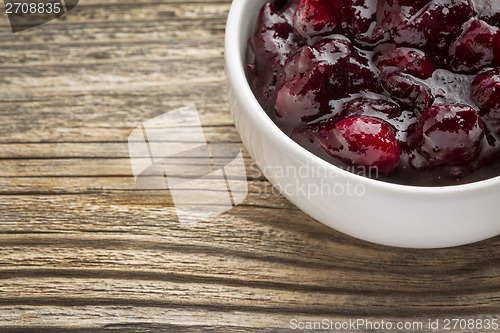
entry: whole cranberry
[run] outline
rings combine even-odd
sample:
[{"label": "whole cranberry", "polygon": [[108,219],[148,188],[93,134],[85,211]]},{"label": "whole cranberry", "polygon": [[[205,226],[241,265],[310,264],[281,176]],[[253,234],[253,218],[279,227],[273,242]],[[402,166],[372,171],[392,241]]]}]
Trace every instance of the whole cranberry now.
[{"label": "whole cranberry", "polygon": [[286,79],[282,87],[278,90],[274,106],[279,124],[287,131],[303,121],[309,121],[330,111],[329,100],[343,98],[366,89],[377,91],[381,89],[378,83],[376,71],[370,66],[368,57],[353,47],[350,41],[345,38],[339,37],[337,38],[327,38],[323,39],[313,46],[304,46],[288,60],[284,68]]},{"label": "whole cranberry", "polygon": [[344,5],[343,1],[306,0],[301,0],[293,20],[293,24],[295,33],[310,44],[313,44],[313,40],[317,37],[330,35],[335,32],[340,32],[341,24],[340,11]]},{"label": "whole cranberry", "polygon": [[377,168],[379,172],[386,174],[392,173],[397,168],[400,158],[400,145],[396,137],[395,129],[390,125],[384,121],[368,117],[357,116],[348,118],[336,123],[332,128],[321,130],[319,138],[319,142],[324,151],[336,158],[346,163],[360,166]]},{"label": "whole cranberry", "polygon": [[418,120],[412,112],[404,110],[397,104],[394,101],[373,96],[375,97],[358,97],[344,104],[340,113],[334,116],[338,120],[348,118],[354,116],[362,116],[374,118],[382,120],[391,125],[396,131],[396,137],[400,142],[402,148],[407,146],[407,140],[408,134],[412,132],[409,130],[410,126],[414,125]]},{"label": "whole cranberry", "polygon": [[480,109],[480,115],[487,115],[492,118],[500,120],[500,68],[496,68],[479,74],[473,82],[471,86],[471,98]]},{"label": "whole cranberry", "polygon": [[[324,65],[340,67],[351,59],[359,56],[357,51],[353,47],[351,43],[347,38],[341,37],[337,37],[333,38],[326,38],[322,39],[313,46],[303,45],[297,52],[290,56],[285,65],[285,72],[288,79],[294,75],[314,70],[319,64]],[[366,65],[369,59],[365,59]]]},{"label": "whole cranberry", "polygon": [[443,55],[443,50],[447,50],[448,46],[462,33],[462,25],[470,19],[473,15],[472,5],[470,0],[432,0],[413,17],[405,23],[400,24],[395,30],[393,37],[394,41],[398,44],[403,44],[415,46],[435,55],[436,60]]},{"label": "whole cranberry", "polygon": [[475,19],[460,37],[450,46],[449,53],[449,65],[450,69],[456,72],[473,73],[480,69],[495,63],[500,63],[500,54],[495,54],[495,45],[500,44],[500,36],[499,29],[490,25],[483,21]]},{"label": "whole cranberry", "polygon": [[432,105],[434,98],[430,88],[409,75],[398,72],[394,72],[381,78],[381,83],[385,90],[390,94],[392,98],[396,99],[412,111],[419,117],[426,109]]},{"label": "whole cranberry", "polygon": [[359,92],[362,90],[369,90],[373,92],[380,92],[381,88],[378,82],[378,75],[377,70],[370,65],[369,57],[362,51],[354,47],[349,40],[341,38],[329,38],[321,40],[313,47],[318,53],[318,59],[332,66],[333,74],[329,81],[331,88],[331,96],[336,99],[345,97],[351,94]]},{"label": "whole cranberry", "polygon": [[329,110],[328,105],[328,90],[324,87],[331,75],[330,67],[322,65],[313,70],[295,75],[280,88],[277,93],[275,105],[275,110],[279,123],[287,133],[291,131],[297,125],[301,122],[313,118],[322,114]]},{"label": "whole cranberry", "polygon": [[272,108],[277,88],[283,83],[284,79],[283,67],[288,56],[292,52],[297,48],[297,38],[293,35],[292,14],[296,8],[291,1],[286,7],[279,9],[272,3],[268,3],[263,6],[258,17],[257,27],[253,36],[248,42],[255,56],[255,63],[247,66],[246,70],[250,79],[250,83],[255,94],[261,105],[266,109]]},{"label": "whole cranberry", "polygon": [[257,65],[262,66],[269,65],[269,63],[283,65],[289,54],[296,46],[296,41],[293,35],[293,28],[291,18],[287,13],[280,10],[272,3],[267,3],[262,8],[259,13],[256,30],[249,43],[255,56],[255,61]]},{"label": "whole cranberry", "polygon": [[327,36],[336,33],[345,35],[358,44],[374,44],[385,38],[383,28],[376,26],[377,1],[373,0],[337,0],[333,1],[317,0],[301,0],[294,18],[294,25],[295,33],[310,45],[312,45],[321,37]]},{"label": "whole cranberry", "polygon": [[435,67],[432,61],[423,51],[416,49],[403,47],[399,47],[391,45],[385,45],[373,56],[373,61],[377,68],[385,73],[400,71],[424,79],[429,78],[435,70]]},{"label": "whole cranberry", "polygon": [[446,164],[460,164],[472,161],[477,157],[481,149],[484,132],[482,121],[479,115],[469,106],[457,104],[439,104],[431,107],[425,111],[415,127],[415,142],[417,150],[427,159],[430,166],[434,166]]}]

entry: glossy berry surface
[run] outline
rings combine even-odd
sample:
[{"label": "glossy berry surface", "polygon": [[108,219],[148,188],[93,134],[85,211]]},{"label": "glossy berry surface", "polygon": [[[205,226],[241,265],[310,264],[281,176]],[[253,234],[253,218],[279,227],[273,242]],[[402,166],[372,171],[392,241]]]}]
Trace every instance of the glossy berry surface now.
[{"label": "glossy berry surface", "polygon": [[383,121],[372,118],[358,116],[345,119],[335,124],[333,128],[328,130],[320,131],[319,142],[322,148],[329,154],[347,163],[369,167],[377,167],[380,172],[385,173],[390,173],[397,167],[400,157],[400,149],[399,142],[396,138],[395,130],[388,124]]},{"label": "glossy berry surface", "polygon": [[311,41],[314,37],[329,35],[339,30],[341,25],[340,10],[343,6],[342,1],[334,2],[335,1],[311,0],[301,0],[293,20],[296,34],[305,40]]},{"label": "glossy berry surface", "polygon": [[413,16],[403,22],[394,29],[393,38],[396,43],[400,45],[410,45],[416,47],[433,54],[438,59],[451,43],[456,38],[461,34],[463,24],[473,17],[473,8],[470,0],[434,0],[429,2]]},{"label": "glossy berry surface", "polygon": [[263,6],[260,13],[254,35],[249,42],[253,55],[247,66],[248,79],[258,101],[278,127],[298,143],[318,156],[340,167],[376,167],[380,172],[379,178],[385,181],[421,186],[462,184],[500,175],[500,2],[492,0],[280,0]]},{"label": "glossy berry surface", "polygon": [[300,48],[294,55],[290,57],[284,68],[286,78],[282,87],[278,90],[275,105],[275,111],[280,124],[286,132],[301,122],[308,120],[312,117],[326,114],[330,110],[329,101],[333,98],[343,98],[366,89],[380,90],[376,78],[376,71],[370,66],[368,57],[354,48],[347,38],[325,38],[312,47],[306,45]]},{"label": "glossy berry surface", "polygon": [[327,78],[332,75],[330,67],[322,65],[310,71],[299,73],[293,76],[288,80],[284,84],[277,93],[275,105],[277,118],[287,127],[292,127],[311,117],[317,116],[325,112],[324,108],[328,101],[328,82]]},{"label": "glossy berry surface", "polygon": [[357,115],[360,116],[367,116],[379,118],[392,119],[396,119],[401,116],[402,112],[401,108],[397,104],[387,100],[370,98],[365,97],[362,97],[351,100],[343,105],[343,112],[341,113],[342,117],[346,118]]},{"label": "glossy berry surface", "polygon": [[497,69],[484,72],[476,77],[471,86],[471,98],[480,109],[480,114],[489,116],[496,119],[500,119],[500,70],[498,67]]},{"label": "glossy berry surface", "polygon": [[440,104],[427,109],[418,122],[415,129],[416,135],[416,147],[418,151],[427,158],[430,166],[445,164],[462,164],[471,161],[477,157],[480,151],[481,146],[484,133],[482,122],[480,116],[471,107],[464,105],[458,105]]},{"label": "glossy berry surface", "polygon": [[247,71],[252,79],[250,83],[257,98],[261,104],[267,106],[274,101],[277,86],[283,81],[283,67],[288,56],[291,52],[297,48],[297,44],[296,37],[293,33],[292,18],[297,6],[294,2],[290,2],[286,7],[280,10],[272,3],[265,4],[262,8],[260,12],[257,24],[258,29],[255,32],[253,37],[248,41],[255,57],[254,63],[247,66]]},{"label": "glossy berry surface", "polygon": [[334,1],[316,0],[301,0],[294,17],[294,29],[296,34],[309,44],[314,44],[320,37],[335,34],[343,34],[349,37],[355,43],[361,45],[368,45],[373,44],[384,39],[384,33],[382,28],[376,26],[377,1],[371,0],[338,0]]},{"label": "glossy berry surface", "polygon": [[480,20],[476,20],[471,23],[469,27],[451,46],[449,50],[449,65],[450,69],[456,72],[474,73],[485,67],[492,66],[496,64],[500,64],[500,53],[497,53],[495,48],[500,42],[500,36],[499,29],[490,25]]},{"label": "glossy berry surface", "polygon": [[387,47],[379,51],[373,56],[373,61],[379,70],[385,73],[397,72],[401,72],[409,74],[422,79],[430,78],[435,70],[435,67],[431,59],[421,50],[403,47]]},{"label": "glossy berry surface", "polygon": [[418,116],[433,104],[434,98],[430,88],[425,83],[421,83],[411,76],[400,73],[392,73],[383,77],[381,80],[382,85],[387,92],[402,105],[412,109]]}]

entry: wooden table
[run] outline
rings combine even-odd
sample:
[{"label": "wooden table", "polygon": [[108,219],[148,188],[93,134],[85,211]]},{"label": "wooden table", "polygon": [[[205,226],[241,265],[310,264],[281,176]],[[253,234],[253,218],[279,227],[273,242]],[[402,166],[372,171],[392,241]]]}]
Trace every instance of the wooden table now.
[{"label": "wooden table", "polygon": [[[224,28],[231,1],[225,0],[81,0],[78,6],[62,18],[34,29],[12,34],[5,14],[0,15],[0,228],[0,331],[65,332],[68,327],[80,332],[108,331],[113,332],[288,332],[296,324],[325,319],[340,322],[361,318],[375,322],[421,321],[426,329],[429,320],[440,319],[440,332],[446,318],[480,319],[497,318],[500,310],[500,237],[458,248],[430,250],[398,249],[371,244],[336,232],[303,214],[282,196],[264,193],[271,185],[252,168],[247,169],[251,193],[242,204],[217,218],[188,227],[178,224],[171,199],[165,191],[140,189],[134,182],[127,150],[127,136],[140,122],[193,102],[197,105],[208,141],[241,143],[227,106],[223,58]],[[248,166],[253,160],[245,153]]]}]

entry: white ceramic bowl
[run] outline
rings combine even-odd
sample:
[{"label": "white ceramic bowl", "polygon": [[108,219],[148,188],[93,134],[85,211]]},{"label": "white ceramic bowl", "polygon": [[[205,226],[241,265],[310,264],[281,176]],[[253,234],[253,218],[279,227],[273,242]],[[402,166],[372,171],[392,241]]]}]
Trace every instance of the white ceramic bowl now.
[{"label": "white ceramic bowl", "polygon": [[249,87],[244,71],[247,49],[247,39],[252,35],[259,10],[266,0],[233,0],[226,27],[225,54],[228,94],[232,113],[243,143],[271,183],[283,190],[283,194],[296,206],[315,219],[339,231],[358,238],[381,244],[403,247],[430,248],[456,246],[481,240],[500,234],[500,177],[465,185],[442,187],[420,187],[392,184],[360,176],[341,169],[321,159],[300,146],[279,130],[260,106]]}]

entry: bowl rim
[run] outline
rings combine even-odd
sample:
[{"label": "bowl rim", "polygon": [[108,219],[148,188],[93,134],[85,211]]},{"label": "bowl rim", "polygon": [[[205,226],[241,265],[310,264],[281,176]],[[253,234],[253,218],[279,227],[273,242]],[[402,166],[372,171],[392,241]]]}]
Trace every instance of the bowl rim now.
[{"label": "bowl rim", "polygon": [[[440,186],[418,186],[392,183],[355,174],[332,164],[324,160],[301,146],[279,129],[259,104],[250,87],[244,69],[244,61],[245,53],[241,54],[240,46],[243,41],[239,38],[244,20],[239,19],[245,12],[245,5],[251,0],[233,0],[229,13],[226,25],[224,47],[226,74],[228,80],[237,83],[238,89],[233,89],[233,93],[238,95],[239,100],[245,100],[249,109],[259,111],[246,114],[261,125],[262,130],[267,132],[276,139],[277,143],[284,148],[291,149],[295,156],[304,161],[308,161],[312,164],[335,172],[340,176],[354,183],[360,183],[381,190],[402,194],[441,196],[449,194],[461,194],[485,190],[500,185],[500,176],[465,184]],[[243,43],[247,44],[246,38]]]}]

